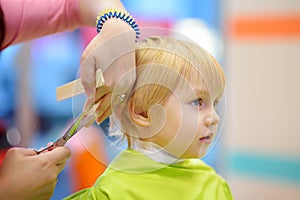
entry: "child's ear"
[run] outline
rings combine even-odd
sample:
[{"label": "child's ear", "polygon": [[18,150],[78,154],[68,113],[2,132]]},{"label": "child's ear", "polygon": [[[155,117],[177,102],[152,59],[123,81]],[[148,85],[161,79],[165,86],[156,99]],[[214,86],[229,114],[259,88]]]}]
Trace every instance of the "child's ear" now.
[{"label": "child's ear", "polygon": [[132,100],[130,100],[129,103],[129,110],[130,116],[133,122],[139,126],[146,127],[151,125],[151,119],[149,115],[147,114],[149,113],[141,112],[136,112],[138,111],[134,109],[132,102]]},{"label": "child's ear", "polygon": [[137,130],[139,133],[139,137],[144,139],[153,137],[161,131],[165,124],[167,115],[165,110],[163,106],[159,104],[154,105],[150,107],[147,113],[143,112],[138,112],[134,109],[134,105],[130,99],[128,106],[129,113],[131,120],[136,126]]}]

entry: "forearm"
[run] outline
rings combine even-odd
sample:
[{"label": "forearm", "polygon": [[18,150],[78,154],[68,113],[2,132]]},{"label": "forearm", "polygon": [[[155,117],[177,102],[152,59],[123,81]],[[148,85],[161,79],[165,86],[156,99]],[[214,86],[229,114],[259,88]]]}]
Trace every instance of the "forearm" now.
[{"label": "forearm", "polygon": [[79,6],[80,20],[81,18],[82,23],[86,25],[87,26],[95,26],[97,16],[99,11],[109,7],[114,8],[120,8],[124,9],[124,7],[120,0],[78,0]]},{"label": "forearm", "polygon": [[1,4],[4,14],[6,29],[5,38],[4,43],[1,49],[13,44],[40,37],[71,29],[73,29],[83,25],[81,22],[79,12],[79,0],[33,0],[29,1],[25,0],[0,0]]},{"label": "forearm", "polygon": [[0,49],[2,49],[10,45],[32,39],[71,29],[77,28],[81,26],[95,26],[95,22],[99,11],[107,7],[124,8],[124,7],[120,0],[46,0],[34,0],[30,1],[22,0],[0,0],[4,12],[6,27],[7,29],[3,45]]},{"label": "forearm", "polygon": [[[126,10],[126,9],[120,0],[78,0],[80,17],[81,22],[87,26],[91,26],[95,27],[95,32],[96,30],[96,20],[99,13],[99,11],[101,11],[106,8],[117,8],[121,9]],[[120,34],[121,33],[128,33],[130,34],[125,34],[121,37],[123,41],[134,41],[135,39],[135,33],[133,29],[131,28],[129,24],[120,19],[115,18],[111,18],[105,22],[102,28],[100,36],[103,39],[99,39],[103,41],[104,41],[115,36]]]}]

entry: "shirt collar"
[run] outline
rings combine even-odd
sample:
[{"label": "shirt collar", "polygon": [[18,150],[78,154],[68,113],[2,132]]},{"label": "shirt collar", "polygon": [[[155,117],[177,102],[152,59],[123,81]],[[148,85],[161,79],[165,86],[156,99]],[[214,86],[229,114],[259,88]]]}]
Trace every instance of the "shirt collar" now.
[{"label": "shirt collar", "polygon": [[182,162],[186,159],[180,159],[176,157],[173,156],[163,148],[155,143],[142,141],[138,139],[135,139],[131,148],[145,155],[151,159],[155,161],[161,163],[170,164]]}]

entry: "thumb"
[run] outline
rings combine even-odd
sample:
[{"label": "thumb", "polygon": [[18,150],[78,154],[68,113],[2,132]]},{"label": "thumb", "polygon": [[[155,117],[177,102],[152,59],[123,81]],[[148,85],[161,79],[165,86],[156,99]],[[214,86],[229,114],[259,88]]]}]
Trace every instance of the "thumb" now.
[{"label": "thumb", "polygon": [[44,157],[45,157],[46,160],[54,162],[57,165],[65,163],[68,158],[69,158],[71,154],[70,150],[66,147],[57,147],[50,151],[46,152],[42,154],[39,154]]},{"label": "thumb", "polygon": [[85,55],[80,66],[80,74],[81,82],[83,86],[87,96],[92,102],[95,94],[96,80],[96,74],[95,61],[92,55],[87,55],[86,57]]}]

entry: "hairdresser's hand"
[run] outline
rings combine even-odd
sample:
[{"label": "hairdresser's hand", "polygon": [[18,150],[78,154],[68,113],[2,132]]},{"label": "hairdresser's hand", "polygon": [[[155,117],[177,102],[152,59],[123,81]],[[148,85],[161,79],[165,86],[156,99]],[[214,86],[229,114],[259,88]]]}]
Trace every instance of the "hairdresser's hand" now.
[{"label": "hairdresser's hand", "polygon": [[[111,107],[110,107],[112,96],[112,91],[118,82],[118,90],[114,91],[114,94],[119,95],[129,91],[134,83],[136,77],[135,68],[135,33],[129,25],[123,21],[118,19],[111,19],[106,21],[100,33],[89,43],[82,56],[80,71],[82,83],[88,98],[86,105],[88,105],[98,101],[101,101],[97,112],[99,117],[97,121],[100,123],[102,121],[111,114]],[[95,73],[97,69],[101,69],[104,75],[105,85],[96,90],[95,86],[96,82],[95,77]]]},{"label": "hairdresser's hand", "polygon": [[0,169],[0,199],[4,200],[7,199],[11,200],[18,199],[26,200],[28,199],[33,200],[46,199],[50,199],[53,193],[57,180],[57,175],[61,172],[65,165],[66,161],[70,155],[70,151],[65,147],[58,147],[49,152],[41,153],[43,154],[37,155],[33,150],[22,148],[13,148],[8,151],[4,159]]}]

